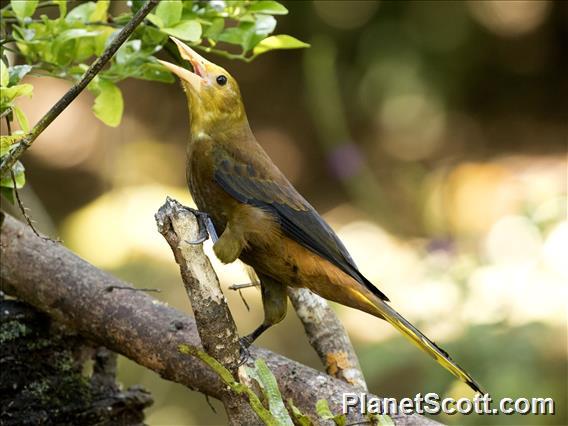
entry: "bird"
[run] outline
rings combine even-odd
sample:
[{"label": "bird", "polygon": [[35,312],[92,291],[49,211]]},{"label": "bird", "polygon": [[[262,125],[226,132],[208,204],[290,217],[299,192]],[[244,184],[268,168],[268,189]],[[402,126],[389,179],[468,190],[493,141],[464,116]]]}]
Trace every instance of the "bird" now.
[{"label": "bird", "polygon": [[190,63],[192,70],[166,61],[158,60],[164,67],[179,78],[186,95],[189,110],[190,136],[186,151],[187,161],[186,178],[192,198],[200,211],[208,215],[218,236],[212,248],[221,262],[227,264],[239,259],[254,270],[260,282],[264,314],[264,321],[252,332],[240,340],[246,348],[264,332],[285,318],[287,307],[287,286],[307,288],[324,298],[365,312],[387,321],[414,344],[476,392],[484,394],[480,385],[443,350],[401,315],[390,305],[388,297],[360,272],[350,254],[333,230],[310,204],[294,187],[273,162],[255,138],[248,121],[238,83],[225,69],[206,59],[180,40],[172,37],[182,59]]}]

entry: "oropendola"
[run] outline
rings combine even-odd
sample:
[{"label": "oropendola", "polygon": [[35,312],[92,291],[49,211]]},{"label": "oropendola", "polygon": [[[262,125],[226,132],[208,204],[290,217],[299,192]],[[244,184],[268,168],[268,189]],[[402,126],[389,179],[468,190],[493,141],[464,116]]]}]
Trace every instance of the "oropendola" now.
[{"label": "oropendola", "polygon": [[287,306],[286,286],[307,288],[327,299],[371,314],[387,321],[412,342],[476,392],[483,393],[476,381],[452,360],[449,355],[392,308],[386,295],[365,278],[334,231],[294,187],[272,161],[257,141],[250,128],[237,82],[225,69],[207,60],[183,43],[172,37],[182,58],[190,62],[194,72],[168,62],[160,61],[166,68],[179,77],[187,97],[190,122],[190,138],[187,148],[187,179],[190,191],[198,208],[209,216],[219,237],[213,246],[215,254],[223,263],[231,263],[238,258],[254,269],[260,281],[265,318],[262,324],[241,341],[247,347],[262,333],[285,317]]}]

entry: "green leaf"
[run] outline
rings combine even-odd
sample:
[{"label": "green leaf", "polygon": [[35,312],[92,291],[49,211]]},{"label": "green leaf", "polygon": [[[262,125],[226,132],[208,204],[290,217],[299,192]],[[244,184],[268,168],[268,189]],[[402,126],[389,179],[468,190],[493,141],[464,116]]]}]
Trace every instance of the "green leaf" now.
[{"label": "green leaf", "polygon": [[14,189],[12,188],[0,187],[0,195],[4,196],[11,204],[15,204],[16,200],[15,198]]},{"label": "green leaf", "polygon": [[173,27],[169,28],[162,28],[163,32],[183,40],[192,42],[196,42],[200,40],[202,31],[201,24],[196,21],[184,21]]},{"label": "green leaf", "polygon": [[67,12],[67,0],[52,0],[53,3],[58,5],[60,16],[61,17],[65,17],[65,16]]},{"label": "green leaf", "polygon": [[9,83],[9,74],[8,69],[5,64],[4,61],[0,61],[0,87],[7,87]]},{"label": "green leaf", "polygon": [[13,134],[15,135],[4,135],[0,136],[0,156],[2,156],[6,155],[9,151],[12,145],[13,145],[19,142],[25,135],[23,134],[17,134],[19,135]]},{"label": "green leaf", "polygon": [[256,394],[249,388],[243,384],[236,381],[229,370],[228,370],[216,360],[203,351],[191,346],[182,344],[178,346],[178,350],[182,353],[198,357],[210,367],[232,391],[238,394],[245,394],[248,399],[250,406],[264,424],[268,426],[279,426],[278,422],[270,412],[263,405]]},{"label": "green leaf", "polygon": [[97,93],[93,107],[93,111],[96,117],[109,126],[116,127],[120,124],[124,106],[122,94],[119,88],[113,83],[107,80],[100,79],[93,89],[90,89]]},{"label": "green leaf", "polygon": [[179,351],[184,354],[196,356],[203,361],[222,379],[225,384],[229,385],[236,383],[234,378],[229,370],[225,368],[222,364],[212,357],[206,353],[194,347],[185,344],[181,344],[177,347]]},{"label": "green leaf", "polygon": [[26,115],[25,114],[20,108],[14,105],[13,107],[12,105],[12,110],[18,123],[20,127],[25,133],[29,132],[29,122]]},{"label": "green leaf", "polygon": [[102,55],[106,47],[108,46],[109,40],[112,40],[114,34],[119,32],[119,30],[113,28],[102,26],[97,26],[96,29],[99,34],[93,39],[94,54],[98,56]]},{"label": "green leaf", "polygon": [[65,21],[68,22],[79,21],[85,23],[90,22],[90,19],[98,6],[93,2],[89,1],[74,8],[69,12],[65,18]]},{"label": "green leaf", "polygon": [[131,0],[126,4],[130,4],[130,7],[133,13],[135,13],[145,4],[145,0]]},{"label": "green leaf", "polygon": [[376,415],[372,415],[373,420],[376,420],[379,426],[395,426],[395,424],[391,417],[387,415],[383,415],[377,414]]},{"label": "green leaf", "polygon": [[0,103],[4,108],[11,103],[15,98],[22,96],[26,96],[31,97],[33,90],[33,86],[30,84],[21,84],[10,87],[4,88],[0,91]]},{"label": "green leaf", "polygon": [[79,38],[94,37],[99,35],[99,31],[90,31],[84,28],[76,28],[72,29],[66,30],[60,33],[55,40],[55,42],[64,43],[70,40],[75,40]]},{"label": "green leaf", "polygon": [[148,26],[144,26],[143,33],[141,38],[144,45],[151,46],[160,47],[167,39],[167,35],[163,33],[158,29],[153,27]]},{"label": "green leaf", "polygon": [[33,86],[30,84],[21,84],[6,88],[3,91],[3,95],[9,98],[14,99],[21,96],[26,96],[31,97],[33,90]]},{"label": "green leaf", "polygon": [[321,419],[328,420],[332,420],[338,426],[345,426],[347,422],[346,416],[342,414],[334,415],[329,408],[328,401],[323,399],[317,401],[316,406],[316,412]]},{"label": "green leaf", "polygon": [[9,150],[13,142],[13,138],[11,136],[3,135],[1,136],[0,137],[0,156],[3,156],[8,153]]},{"label": "green leaf", "polygon": [[219,34],[223,31],[224,27],[224,19],[222,18],[215,18],[211,23],[211,25],[205,30],[204,35],[205,37],[213,39],[216,39]]},{"label": "green leaf", "polygon": [[159,17],[163,23],[163,27],[169,27],[173,26],[179,22],[181,18],[183,6],[181,0],[169,0],[167,1],[161,1],[156,8],[155,15]]},{"label": "green leaf", "polygon": [[154,81],[168,83],[172,83],[176,80],[171,73],[164,68],[162,64],[156,63],[144,63],[143,65],[137,68],[137,72],[132,76],[145,80]]},{"label": "green leaf", "polygon": [[108,9],[110,2],[110,0],[98,0],[96,4],[96,6],[89,18],[91,22],[106,22]]},{"label": "green leaf", "polygon": [[[25,179],[25,169],[23,165],[20,161],[17,161],[12,168],[12,171],[14,175],[14,180],[9,172],[0,179],[0,186],[8,188],[15,188],[14,187],[18,189],[22,188],[25,184],[26,180]],[[13,185],[15,180],[15,186]]]},{"label": "green leaf", "polygon": [[[240,45],[244,51],[248,51],[254,45],[252,40],[255,35],[256,27],[256,22],[241,22],[238,27],[229,28],[219,35],[218,40],[223,41],[229,43]],[[265,37],[261,36],[255,43]]]},{"label": "green leaf", "polygon": [[130,21],[133,16],[133,14],[129,12],[124,12],[112,17],[112,19],[113,23],[119,26],[124,26]]},{"label": "green leaf", "polygon": [[285,15],[289,12],[286,7],[276,1],[267,0],[265,1],[260,1],[252,4],[249,8],[249,12],[260,13],[274,15]]},{"label": "green leaf", "polygon": [[240,16],[238,19],[241,22],[245,22],[254,23],[256,19],[254,14],[250,13],[246,13],[246,14]]},{"label": "green leaf", "polygon": [[264,15],[258,14],[255,21],[254,26],[250,31],[243,45],[244,50],[248,51],[257,45],[261,40],[265,39],[267,35],[273,32],[276,26],[276,19],[272,16],[268,15]]},{"label": "green leaf", "polygon": [[8,69],[9,77],[9,85],[15,85],[19,83],[23,77],[29,73],[32,69],[32,66],[26,64],[20,65],[13,66]]},{"label": "green leaf", "polygon": [[51,46],[51,49],[54,56],[54,61],[61,66],[67,66],[75,61],[82,61],[94,55],[95,47],[92,39],[100,35],[99,31],[90,31],[84,28],[73,28],[62,32],[57,36]]},{"label": "green leaf", "polygon": [[218,36],[218,40],[224,42],[244,46],[246,39],[249,34],[249,31],[254,25],[249,23],[247,28],[242,24],[238,27],[233,27],[229,28],[224,31]]},{"label": "green leaf", "polygon": [[337,426],[346,426],[347,424],[347,420],[346,416],[342,414],[339,414],[335,416],[334,415],[333,420]]},{"label": "green leaf", "polygon": [[316,402],[316,412],[319,417],[325,420],[328,420],[333,418],[333,414],[330,410],[328,402],[324,399],[321,399]]},{"label": "green leaf", "polygon": [[267,35],[273,32],[276,26],[276,20],[273,16],[267,15],[257,15],[255,26],[255,33],[262,35]]},{"label": "green leaf", "polygon": [[313,426],[313,422],[311,421],[310,417],[303,413],[299,408],[295,406],[292,399],[288,399],[288,405],[294,418],[296,424],[300,426]]},{"label": "green leaf", "polygon": [[146,19],[159,28],[163,28],[164,27],[164,23],[162,19],[158,16],[154,14],[150,13],[149,13],[146,18]]},{"label": "green leaf", "polygon": [[258,359],[255,363],[255,369],[248,368],[247,372],[259,383],[268,402],[270,412],[277,420],[279,425],[288,426],[293,426],[293,423],[286,409],[275,378],[263,359]]},{"label": "green leaf", "polygon": [[271,50],[282,49],[289,49],[306,48],[311,46],[291,36],[287,35],[277,35],[268,37],[261,41],[254,47],[253,52],[254,55],[257,56]]},{"label": "green leaf", "polygon": [[136,40],[131,40],[123,44],[118,50],[116,55],[115,60],[118,65],[122,65],[127,63],[138,56],[141,48],[142,44],[141,40],[135,39]]},{"label": "green leaf", "polygon": [[38,4],[38,0],[24,0],[26,1],[18,0],[11,0],[11,5],[13,11],[20,20],[23,20],[24,18],[32,16],[35,11]]}]

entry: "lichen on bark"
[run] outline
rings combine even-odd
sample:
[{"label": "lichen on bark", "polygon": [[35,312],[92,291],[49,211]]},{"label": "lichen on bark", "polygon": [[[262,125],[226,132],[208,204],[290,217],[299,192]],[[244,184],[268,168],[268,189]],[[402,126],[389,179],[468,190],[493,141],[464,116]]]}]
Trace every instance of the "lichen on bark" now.
[{"label": "lichen on bark", "polygon": [[[19,300],[0,300],[0,407],[0,425],[52,424],[80,424],[84,425],[109,424],[137,425],[144,422],[144,408],[152,404],[152,397],[143,388],[135,387],[121,391],[115,380],[116,355],[101,347],[96,347],[80,336],[56,325],[45,315]],[[88,371],[92,362],[92,371]]]}]

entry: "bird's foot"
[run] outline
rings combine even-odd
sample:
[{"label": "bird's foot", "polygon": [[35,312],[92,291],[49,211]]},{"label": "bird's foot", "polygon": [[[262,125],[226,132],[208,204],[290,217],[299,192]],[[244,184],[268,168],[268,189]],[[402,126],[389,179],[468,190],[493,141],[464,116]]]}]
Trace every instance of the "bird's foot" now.
[{"label": "bird's foot", "polygon": [[218,236],[210,216],[207,213],[187,207],[186,208],[190,211],[196,216],[199,228],[199,233],[197,239],[192,241],[186,239],[186,243],[195,245],[200,244],[207,240],[210,237],[214,243],[218,240]]},{"label": "bird's foot", "polygon": [[247,363],[251,358],[251,356],[249,348],[251,346],[252,342],[251,336],[249,335],[250,336],[246,336],[239,339],[240,347],[240,355],[238,367],[239,365],[239,367]]}]

